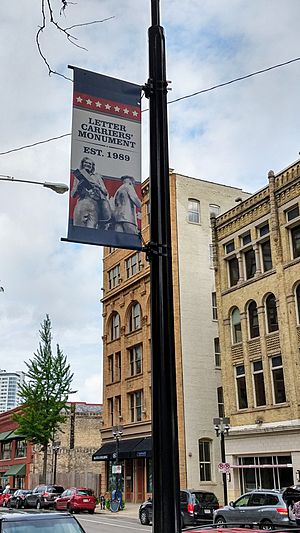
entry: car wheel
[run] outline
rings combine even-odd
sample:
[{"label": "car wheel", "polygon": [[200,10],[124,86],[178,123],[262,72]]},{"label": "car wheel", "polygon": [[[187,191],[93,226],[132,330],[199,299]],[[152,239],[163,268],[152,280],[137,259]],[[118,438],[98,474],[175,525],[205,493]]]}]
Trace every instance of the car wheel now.
[{"label": "car wheel", "polygon": [[37,500],[36,505],[36,509],[41,509],[42,508],[42,504],[41,500]]},{"label": "car wheel", "polygon": [[260,529],[265,530],[274,530],[274,526],[272,522],[269,520],[263,520],[260,524],[260,526],[259,524]]},{"label": "car wheel", "polygon": [[149,525],[150,521],[149,518],[148,513],[145,509],[141,511],[140,516],[140,521],[142,525]]},{"label": "car wheel", "polygon": [[226,522],[225,518],[222,516],[218,516],[215,521],[215,524],[219,526],[220,527],[227,527],[225,526]]},{"label": "car wheel", "polygon": [[96,509],[89,509],[88,512],[90,514],[94,514],[95,510]]}]

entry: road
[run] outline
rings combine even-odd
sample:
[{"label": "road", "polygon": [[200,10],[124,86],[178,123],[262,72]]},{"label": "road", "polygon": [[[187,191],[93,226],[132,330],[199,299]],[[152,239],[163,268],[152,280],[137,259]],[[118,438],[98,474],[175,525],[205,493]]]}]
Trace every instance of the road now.
[{"label": "road", "polygon": [[83,514],[81,515],[76,515],[76,517],[81,524],[87,533],[134,533],[138,532],[152,533],[152,526],[142,526],[137,518],[125,517],[120,517],[117,515],[106,514],[104,515],[96,514],[92,516]]}]

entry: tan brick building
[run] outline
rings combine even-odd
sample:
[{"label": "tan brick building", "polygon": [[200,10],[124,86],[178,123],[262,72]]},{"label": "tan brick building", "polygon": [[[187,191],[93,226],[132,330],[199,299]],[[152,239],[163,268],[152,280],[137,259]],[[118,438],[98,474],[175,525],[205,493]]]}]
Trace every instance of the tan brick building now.
[{"label": "tan brick building", "polygon": [[226,416],[230,416],[231,430],[226,440],[226,453],[228,462],[233,465],[229,487],[229,497],[233,498],[245,491],[255,488],[280,488],[297,482],[300,465],[300,242],[300,160],[275,175],[270,170],[268,185],[216,219],[214,225],[216,285],[219,319],[219,329],[222,357],[222,376]]},{"label": "tan brick building", "polygon": [[[220,494],[220,476],[217,470],[219,459],[219,443],[215,436],[212,421],[213,417],[218,415],[218,391],[221,387],[216,308],[210,220],[210,212],[223,212],[233,205],[237,197],[248,197],[239,189],[171,173],[170,178],[174,300],[175,336],[181,486],[208,489]],[[112,472],[116,444],[112,436],[112,426],[121,425],[125,428],[120,443],[119,458],[122,462],[122,484],[126,501],[142,501],[152,490],[151,457],[151,373],[150,296],[150,270],[144,253],[106,248],[104,252],[103,285],[103,364],[104,424],[102,430],[103,445],[94,456],[94,460],[106,462],[106,482],[102,490],[113,490],[115,481]],[[149,240],[149,189],[147,181],[142,188],[142,235],[145,242]]]}]

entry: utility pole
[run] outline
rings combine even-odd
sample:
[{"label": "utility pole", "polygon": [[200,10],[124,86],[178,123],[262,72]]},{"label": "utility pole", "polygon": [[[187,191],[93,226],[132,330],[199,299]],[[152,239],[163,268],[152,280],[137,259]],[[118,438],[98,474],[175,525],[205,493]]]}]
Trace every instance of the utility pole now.
[{"label": "utility pole", "polygon": [[148,247],[151,270],[151,337],[152,359],[152,415],[153,499],[153,533],[175,533],[180,531],[179,486],[179,466],[175,353],[172,270],[170,199],[168,144],[166,63],[164,30],[160,25],[160,0],[151,0],[151,14],[152,24],[148,31],[149,45],[149,78],[145,93],[149,97],[150,117],[150,199],[151,203],[150,240]]}]

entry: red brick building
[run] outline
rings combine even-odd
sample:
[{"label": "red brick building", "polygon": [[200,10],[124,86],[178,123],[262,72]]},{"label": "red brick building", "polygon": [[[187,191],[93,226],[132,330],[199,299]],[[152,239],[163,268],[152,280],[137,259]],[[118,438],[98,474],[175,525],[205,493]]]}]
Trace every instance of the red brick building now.
[{"label": "red brick building", "polygon": [[21,407],[17,407],[4,413],[0,414],[0,484],[4,487],[8,481],[12,487],[23,488],[28,488],[29,484],[29,478],[30,470],[33,454],[32,445],[25,441],[24,437],[16,434],[17,423],[13,421],[13,414],[19,411]]}]

